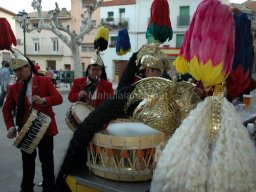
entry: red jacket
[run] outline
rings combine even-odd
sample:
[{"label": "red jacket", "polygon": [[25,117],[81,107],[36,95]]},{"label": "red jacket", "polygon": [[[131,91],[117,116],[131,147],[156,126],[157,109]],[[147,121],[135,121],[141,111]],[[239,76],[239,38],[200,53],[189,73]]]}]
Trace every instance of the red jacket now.
[{"label": "red jacket", "polygon": [[[56,123],[55,118],[55,114],[53,111],[52,106],[58,105],[62,103],[63,102],[63,98],[54,86],[52,82],[49,77],[38,76],[34,75],[33,79],[32,88],[32,96],[37,94],[41,97],[46,99],[47,100],[47,104],[43,106],[38,104],[34,104],[33,108],[38,110],[42,112],[51,117],[51,122],[45,134],[48,135],[56,135],[58,132]],[[22,86],[22,83],[23,82],[19,81],[14,84],[10,86],[2,111],[3,112],[3,116],[7,129],[14,126],[15,125],[12,112],[14,111],[18,103],[19,94],[21,90]],[[26,95],[24,106],[24,113],[23,124],[25,124],[30,114],[29,113],[30,104],[29,99]]]},{"label": "red jacket", "polygon": [[[102,79],[101,78],[97,86],[97,95],[96,100],[91,102],[92,106],[95,107],[99,105],[105,101],[107,99],[111,97],[114,93],[112,86],[112,83]],[[68,96],[69,101],[73,103],[78,101],[79,93],[86,85],[87,79],[87,77],[83,77],[85,78],[79,78],[75,79],[71,88],[70,92]]]}]

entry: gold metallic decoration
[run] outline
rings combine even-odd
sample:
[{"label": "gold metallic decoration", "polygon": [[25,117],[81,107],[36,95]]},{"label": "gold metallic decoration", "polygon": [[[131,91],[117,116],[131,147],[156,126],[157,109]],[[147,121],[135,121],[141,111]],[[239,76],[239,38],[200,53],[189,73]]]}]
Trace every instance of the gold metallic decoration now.
[{"label": "gold metallic decoration", "polygon": [[10,66],[12,69],[13,70],[17,69],[26,65],[29,64],[27,59],[25,57],[18,49],[14,48],[10,48],[10,52],[11,51],[13,56],[10,60]]},{"label": "gold metallic decoration", "polygon": [[215,143],[217,134],[221,127],[221,112],[223,104],[225,91],[225,83],[220,84],[216,85],[215,86],[213,94],[212,99],[211,113],[209,119],[210,131],[210,140],[211,144],[213,144]]},{"label": "gold metallic decoration", "polygon": [[152,77],[150,78],[146,78],[136,83],[133,92],[129,95],[125,110],[127,110],[132,104],[136,102],[140,102],[136,108],[133,113],[133,118],[142,121],[149,126],[158,130],[172,135],[179,126],[181,122],[197,104],[200,100],[200,98],[195,91],[195,87],[191,83],[187,82],[174,82],[163,78],[157,77]]},{"label": "gold metallic decoration", "polygon": [[102,67],[103,67],[103,63],[102,59],[101,59],[99,54],[98,53],[93,56],[92,57],[90,60],[90,65],[92,65],[96,64]]},{"label": "gold metallic decoration", "polygon": [[181,115],[181,119],[183,120],[184,119],[189,115],[190,111],[196,107],[196,106],[201,100],[199,96],[196,92],[195,90],[195,86],[192,83],[184,81],[182,82],[175,82],[175,86],[171,87],[169,90],[172,97],[175,101],[179,107]]},{"label": "gold metallic decoration", "polygon": [[142,57],[141,60],[141,69],[148,68],[160,69],[161,71],[164,67],[163,64],[161,60],[153,56],[149,55],[146,55]]},{"label": "gold metallic decoration", "polygon": [[139,63],[141,66],[140,70],[147,68],[165,69],[169,69],[170,65],[169,61],[165,54],[159,49],[160,44],[159,42],[155,42],[153,43],[149,43],[140,48],[140,50],[138,51],[136,63],[138,67]]},{"label": "gold metallic decoration", "polygon": [[144,99],[146,97],[150,97],[150,95],[154,96],[159,94],[162,90],[169,86],[174,86],[174,82],[173,82],[170,80],[159,77],[147,77],[149,78],[145,78],[135,83],[135,88],[131,94],[130,93],[128,101],[126,105],[126,109],[132,104],[138,101],[140,101]]},{"label": "gold metallic decoration", "polygon": [[140,120],[151,127],[169,134],[172,134],[179,125],[181,121],[179,108],[175,101],[172,98],[169,91],[166,91],[175,85],[173,82],[169,80],[157,77],[153,77],[151,78],[146,78],[136,83],[135,90],[134,88],[133,92],[129,95],[127,104],[125,109],[129,108],[129,106],[136,102],[141,101],[140,103],[134,111],[132,118]]}]

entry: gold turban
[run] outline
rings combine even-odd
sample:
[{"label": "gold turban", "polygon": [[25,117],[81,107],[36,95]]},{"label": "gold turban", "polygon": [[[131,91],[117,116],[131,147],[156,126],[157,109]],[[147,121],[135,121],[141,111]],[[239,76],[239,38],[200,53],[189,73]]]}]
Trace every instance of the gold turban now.
[{"label": "gold turban", "polygon": [[160,43],[159,42],[155,42],[153,43],[149,43],[140,48],[140,50],[138,51],[136,64],[139,65],[140,63],[141,67],[140,70],[147,68],[164,69],[168,69],[169,67],[169,63],[168,59],[165,55],[160,49],[159,47]]}]

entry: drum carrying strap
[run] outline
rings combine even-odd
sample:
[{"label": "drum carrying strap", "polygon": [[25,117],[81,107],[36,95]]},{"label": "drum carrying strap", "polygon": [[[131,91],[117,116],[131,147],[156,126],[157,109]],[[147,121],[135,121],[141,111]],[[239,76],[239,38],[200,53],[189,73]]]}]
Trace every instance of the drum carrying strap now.
[{"label": "drum carrying strap", "polygon": [[17,110],[16,120],[16,124],[19,128],[18,129],[19,132],[22,126],[22,122],[24,115],[23,111],[25,99],[27,89],[28,85],[28,83],[30,80],[32,75],[31,75],[28,80],[22,81],[23,82],[21,90],[18,101]]}]

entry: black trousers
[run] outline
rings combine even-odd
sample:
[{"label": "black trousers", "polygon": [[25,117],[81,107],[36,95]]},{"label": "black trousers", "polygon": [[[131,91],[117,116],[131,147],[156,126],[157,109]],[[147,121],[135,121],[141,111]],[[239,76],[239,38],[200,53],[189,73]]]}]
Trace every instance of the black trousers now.
[{"label": "black trousers", "polygon": [[[53,147],[53,136],[44,136],[37,147],[38,149],[39,159],[41,163],[42,174],[43,180],[42,186],[43,188],[43,192],[54,192],[54,181],[55,183],[54,168]],[[37,153],[37,152],[36,148],[32,154],[31,154],[21,151],[22,155],[23,171],[23,176],[22,180],[21,185],[22,192],[33,192],[34,183],[35,167],[35,161]]]}]

